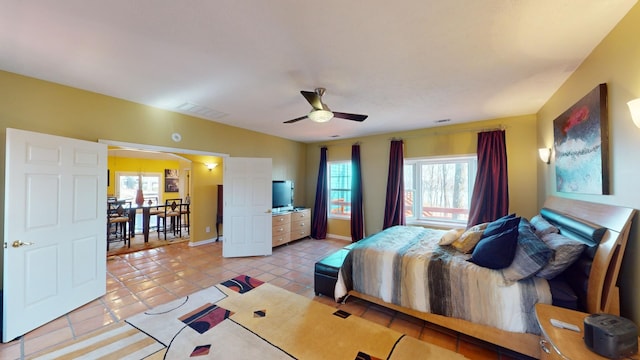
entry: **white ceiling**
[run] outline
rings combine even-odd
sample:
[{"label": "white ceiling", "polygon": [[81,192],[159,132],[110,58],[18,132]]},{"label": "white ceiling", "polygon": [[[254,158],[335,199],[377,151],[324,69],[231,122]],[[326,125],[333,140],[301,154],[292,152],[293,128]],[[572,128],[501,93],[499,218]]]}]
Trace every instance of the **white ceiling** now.
[{"label": "white ceiling", "polygon": [[[437,120],[450,119],[449,124],[535,113],[638,0],[348,0],[303,1],[289,0],[220,0],[216,1],[124,0],[0,0],[0,69],[174,111],[187,102],[211,110],[202,118],[304,142],[322,141],[337,136],[342,138],[438,126]],[[335,111],[366,114],[370,117],[362,123],[339,119],[320,124],[305,120],[290,125],[282,122],[305,115],[311,108],[299,91],[318,87],[328,88],[323,100]]]}]

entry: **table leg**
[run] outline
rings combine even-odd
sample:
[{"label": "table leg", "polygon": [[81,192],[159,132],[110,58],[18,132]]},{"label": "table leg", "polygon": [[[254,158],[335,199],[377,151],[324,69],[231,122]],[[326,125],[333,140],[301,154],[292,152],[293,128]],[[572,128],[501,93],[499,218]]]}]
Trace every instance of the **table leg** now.
[{"label": "table leg", "polygon": [[143,229],[144,243],[148,243],[149,238],[150,222],[150,208],[148,207],[144,207],[142,208],[143,220]]}]

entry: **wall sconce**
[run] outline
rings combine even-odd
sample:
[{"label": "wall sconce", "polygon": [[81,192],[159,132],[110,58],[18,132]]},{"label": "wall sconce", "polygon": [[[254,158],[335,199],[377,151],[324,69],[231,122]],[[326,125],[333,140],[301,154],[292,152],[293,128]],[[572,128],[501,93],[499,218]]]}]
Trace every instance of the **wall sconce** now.
[{"label": "wall sconce", "polygon": [[640,98],[639,98],[632,100],[627,103],[633,121],[636,126],[636,127],[640,128]]},{"label": "wall sconce", "polygon": [[550,164],[551,152],[551,148],[541,148],[539,149],[538,150],[540,159],[547,164]]},{"label": "wall sconce", "polygon": [[218,164],[216,163],[205,163],[205,165],[209,171],[211,171],[215,168],[216,168]]}]

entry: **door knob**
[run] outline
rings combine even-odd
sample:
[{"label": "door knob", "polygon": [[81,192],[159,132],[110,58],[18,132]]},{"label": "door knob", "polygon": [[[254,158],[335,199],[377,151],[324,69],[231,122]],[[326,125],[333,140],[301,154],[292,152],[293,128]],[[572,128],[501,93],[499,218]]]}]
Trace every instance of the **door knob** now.
[{"label": "door knob", "polygon": [[25,246],[32,245],[34,244],[31,242],[23,242],[19,240],[17,240],[12,243],[12,247],[17,248],[21,246]]}]

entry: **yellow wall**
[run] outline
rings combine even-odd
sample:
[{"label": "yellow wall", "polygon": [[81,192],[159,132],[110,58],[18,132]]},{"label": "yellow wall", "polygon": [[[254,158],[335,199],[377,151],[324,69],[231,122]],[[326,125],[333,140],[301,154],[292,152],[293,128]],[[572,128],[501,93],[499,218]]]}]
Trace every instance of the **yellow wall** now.
[{"label": "yellow wall", "polygon": [[[598,46],[594,49],[592,53],[549,100],[538,113],[538,147],[551,147],[553,143],[553,120],[599,84],[606,83],[608,88],[608,101],[610,160],[610,195],[592,195],[556,193],[555,170],[553,159],[550,166],[539,165],[539,180],[538,205],[541,206],[545,198],[550,195],[574,198],[589,201],[623,206],[640,209],[640,192],[638,186],[640,171],[638,156],[640,152],[640,131],[632,122],[626,102],[632,99],[640,97],[640,43],[637,38],[640,33],[640,5],[636,4],[626,16]],[[636,215],[627,247],[619,280],[621,295],[621,315],[630,318],[640,325],[640,261],[640,236],[638,230],[638,215]]]},{"label": "yellow wall", "polygon": [[[5,128],[9,127],[91,141],[100,139],[209,152],[237,157],[272,157],[274,179],[290,179],[296,182],[296,199],[304,199],[305,154],[306,146],[301,143],[143,105],[11,73],[0,71],[0,147],[5,148]],[[194,166],[192,173],[193,194],[191,200],[193,212],[191,242],[214,239],[216,230],[206,233],[205,228],[215,229],[216,209],[215,203],[216,195],[215,185],[222,183],[222,165],[210,172],[203,166]],[[179,144],[171,141],[172,132],[181,132],[182,140]],[[4,174],[4,155],[0,158],[1,170]],[[0,186],[4,187],[4,177],[0,177]],[[4,203],[4,192],[0,200]]]},{"label": "yellow wall", "polygon": [[164,192],[164,169],[180,169],[179,161],[175,160],[160,160],[136,158],[127,158],[108,156],[108,163],[109,175],[110,177],[107,192],[108,196],[114,196],[116,191],[115,178],[117,172],[146,173],[161,173],[161,180],[159,192],[160,197],[158,202],[163,202],[164,199],[175,197],[176,193],[170,192],[171,193]]},{"label": "yellow wall", "polygon": [[[402,138],[404,142],[405,158],[445,155],[476,154],[477,131],[504,126],[506,133],[506,142],[508,158],[508,171],[510,198],[510,211],[529,218],[537,213],[536,193],[537,172],[536,119],[533,115],[482,121],[468,124],[456,125],[364,137],[338,141],[309,144],[307,150],[307,203],[314,204],[321,145],[327,145],[327,161],[351,160],[351,145],[356,142],[360,142],[363,185],[363,197],[365,220],[365,234],[372,234],[381,230],[383,223],[388,166],[390,143],[390,138]],[[328,219],[328,234],[350,238],[350,226],[348,220]]]}]

